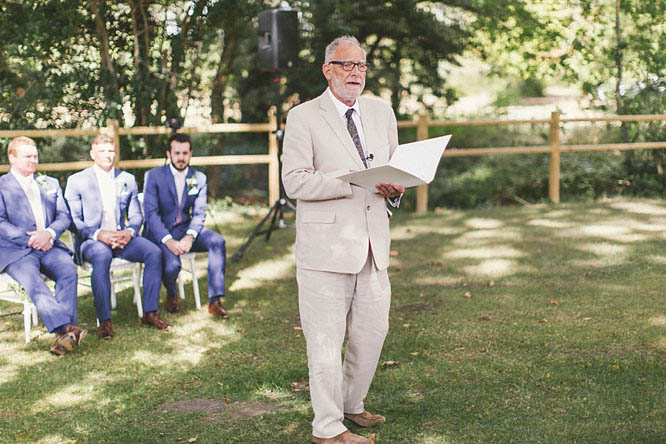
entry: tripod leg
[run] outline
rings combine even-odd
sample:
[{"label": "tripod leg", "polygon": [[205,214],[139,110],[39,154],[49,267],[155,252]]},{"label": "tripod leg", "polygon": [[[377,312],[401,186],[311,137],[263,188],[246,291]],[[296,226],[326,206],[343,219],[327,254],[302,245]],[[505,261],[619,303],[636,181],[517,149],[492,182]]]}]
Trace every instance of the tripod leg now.
[{"label": "tripod leg", "polygon": [[240,248],[239,251],[234,254],[231,259],[234,263],[241,259],[243,255],[247,250],[254,239],[255,238],[263,233],[262,228],[263,224],[270,218],[274,220],[278,210],[279,201],[277,201],[271,208],[268,213],[255,227],[247,239]]},{"label": "tripod leg", "polygon": [[266,236],[265,241],[269,241],[271,235],[276,226],[276,221],[278,220],[278,216],[281,212],[282,204],[281,200],[278,200],[275,205],[274,208],[275,211],[273,213],[271,223],[266,232]]}]

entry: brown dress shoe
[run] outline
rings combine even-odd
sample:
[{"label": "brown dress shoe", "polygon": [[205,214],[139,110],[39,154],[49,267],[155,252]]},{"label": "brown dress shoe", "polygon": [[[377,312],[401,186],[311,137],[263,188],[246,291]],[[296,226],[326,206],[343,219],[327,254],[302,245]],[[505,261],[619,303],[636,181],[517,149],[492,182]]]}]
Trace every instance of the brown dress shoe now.
[{"label": "brown dress shoe", "polygon": [[218,299],[213,303],[208,305],[208,312],[214,317],[218,317],[223,319],[227,319],[228,318],[228,314]]},{"label": "brown dress shoe", "polygon": [[145,313],[141,320],[142,324],[146,325],[150,327],[159,329],[167,331],[171,331],[172,329],[170,325],[164,321],[159,318],[157,312],[152,312],[148,313]]},{"label": "brown dress shoe", "polygon": [[171,297],[167,296],[165,307],[167,312],[171,313],[175,313],[180,311],[180,302],[177,296],[175,297]]},{"label": "brown dress shoe", "polygon": [[373,414],[369,412],[364,410],[362,413],[356,414],[345,413],[344,416],[349,420],[362,427],[372,427],[381,424],[385,423],[386,419],[384,416]]},{"label": "brown dress shoe", "polygon": [[97,329],[97,334],[100,339],[111,340],[114,335],[111,319],[108,320],[105,320],[100,323],[100,325]]},{"label": "brown dress shoe", "polygon": [[80,346],[83,340],[87,334],[87,331],[78,327],[79,326],[69,325],[66,330],[67,333],[73,333],[73,334],[75,338],[75,344],[76,346]]},{"label": "brown dress shoe", "polygon": [[374,440],[369,438],[364,437],[353,433],[348,430],[344,432],[331,438],[321,438],[313,436],[311,441],[315,444],[374,444]]},{"label": "brown dress shoe", "polygon": [[58,334],[56,339],[54,343],[50,346],[50,352],[59,356],[62,356],[74,350],[76,339],[74,333],[66,333],[64,334]]}]

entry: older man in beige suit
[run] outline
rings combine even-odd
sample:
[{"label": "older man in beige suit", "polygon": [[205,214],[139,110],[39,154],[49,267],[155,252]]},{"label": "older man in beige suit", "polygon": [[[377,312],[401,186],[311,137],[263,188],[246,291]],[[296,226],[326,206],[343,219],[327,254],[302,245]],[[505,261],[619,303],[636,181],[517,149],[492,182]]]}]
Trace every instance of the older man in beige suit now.
[{"label": "older man in beige suit", "polygon": [[[336,39],[327,47],[322,71],[328,82],[328,89],[318,97],[294,108],[289,113],[286,126],[282,175],[287,196],[297,200],[296,232],[296,255],[300,318],[307,345],[310,392],[314,412],[313,443],[372,443],[371,439],[349,432],[343,423],[344,417],[365,428],[385,422],[385,417],[365,411],[364,401],[373,378],[387,331],[391,291],[387,272],[390,244],[389,221],[385,197],[395,206],[404,188],[393,184],[377,184],[378,194],[335,178],[341,174],[387,163],[398,143],[396,119],[391,108],[382,101],[359,96],[364,88],[367,68],[366,53],[354,37],[344,36]],[[340,355],[346,332],[349,336],[343,364]]]}]

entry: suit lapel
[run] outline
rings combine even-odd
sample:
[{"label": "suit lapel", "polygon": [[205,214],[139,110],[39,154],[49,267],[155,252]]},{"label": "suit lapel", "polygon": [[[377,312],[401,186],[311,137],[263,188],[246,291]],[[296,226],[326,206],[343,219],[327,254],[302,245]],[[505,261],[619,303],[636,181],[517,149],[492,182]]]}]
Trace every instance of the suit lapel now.
[{"label": "suit lapel", "polygon": [[365,168],[360,157],[349,132],[343,122],[342,118],[338,113],[337,109],[326,91],[319,97],[320,108],[324,119],[342,143],[345,150],[359,169],[365,169]]},{"label": "suit lapel", "polygon": [[91,191],[96,198],[92,203],[99,214],[100,224],[103,219],[103,205],[102,196],[98,181],[93,167],[91,167],[86,170],[88,178],[87,182],[88,181]]},{"label": "suit lapel", "polygon": [[176,190],[174,177],[171,171],[169,164],[168,164],[163,167],[165,172],[164,171],[164,176],[167,183],[167,187],[172,195],[174,202],[174,206],[178,206],[177,190]]},{"label": "suit lapel", "polygon": [[379,143],[381,139],[376,132],[376,126],[373,120],[375,116],[365,100],[359,97],[359,103],[361,114],[361,120],[365,138],[366,146],[365,146],[367,155],[373,154],[376,166],[382,163],[387,163],[388,159],[387,156],[385,161],[381,161],[384,157],[384,153],[378,153]]},{"label": "suit lapel", "polygon": [[188,188],[187,183],[190,178],[194,176],[194,172],[193,168],[188,166],[188,172],[185,179],[185,185],[183,189],[183,192],[181,202],[181,211],[183,211],[186,203],[186,200],[188,196]]},{"label": "suit lapel", "polygon": [[20,184],[13,174],[9,173],[7,174],[12,177],[10,179],[10,187],[14,188],[14,191],[18,197],[22,195],[23,199],[18,199],[23,208],[24,212],[26,212],[32,220],[36,222],[29,201],[28,197]]},{"label": "suit lapel", "polygon": [[[116,193],[115,206],[115,219],[117,227],[118,226],[123,224],[120,224],[121,219],[120,202],[122,197],[122,193],[126,186],[119,186],[119,183],[123,183],[119,180],[119,176],[122,171],[114,167],[114,192]],[[118,191],[120,188],[120,192]]]},{"label": "suit lapel", "polygon": [[51,214],[52,210],[48,204],[46,192],[42,187],[38,185],[42,207],[42,211],[44,218],[43,222],[45,227],[49,226],[48,220],[49,222],[51,219]]}]

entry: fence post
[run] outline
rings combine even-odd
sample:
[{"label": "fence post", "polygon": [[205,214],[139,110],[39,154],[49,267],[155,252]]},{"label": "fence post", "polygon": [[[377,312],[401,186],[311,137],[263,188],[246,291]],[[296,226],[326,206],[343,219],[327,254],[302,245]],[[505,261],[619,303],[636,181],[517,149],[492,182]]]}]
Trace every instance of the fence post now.
[{"label": "fence post", "polygon": [[[428,185],[423,185],[416,188],[416,213],[426,213],[428,209]],[[428,138],[428,118],[427,114],[423,113],[419,117],[417,125],[417,140],[424,140]]]},{"label": "fence post", "polygon": [[556,204],[560,202],[560,111],[554,111],[551,113],[550,132],[550,139],[551,145],[549,169],[549,197],[552,202]]},{"label": "fence post", "polygon": [[268,188],[269,200],[268,205],[273,205],[279,198],[279,170],[278,147],[277,135],[274,130],[277,129],[277,119],[275,109],[275,107],[271,107],[268,112],[268,122],[271,129],[268,134],[268,148],[270,159],[268,165]]},{"label": "fence post", "polygon": [[106,128],[104,132],[113,139],[114,146],[115,150],[115,163],[116,167],[120,159],[120,147],[119,124],[118,120],[109,119],[107,121]]}]

